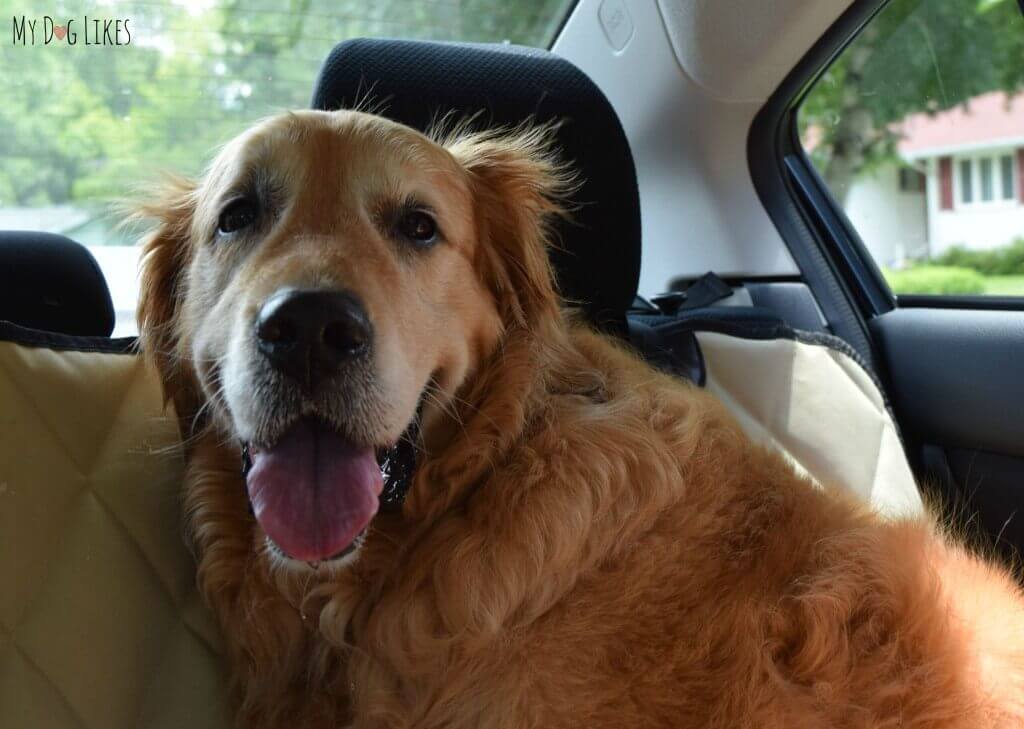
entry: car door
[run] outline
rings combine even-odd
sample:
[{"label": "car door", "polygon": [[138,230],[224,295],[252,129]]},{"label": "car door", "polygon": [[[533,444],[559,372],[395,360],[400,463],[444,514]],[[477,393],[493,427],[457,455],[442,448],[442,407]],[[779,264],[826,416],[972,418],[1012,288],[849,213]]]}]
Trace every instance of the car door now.
[{"label": "car door", "polygon": [[1013,0],[869,0],[853,3],[786,79],[754,121],[748,151],[751,171],[761,199],[819,301],[845,300],[851,307],[840,323],[866,340],[872,362],[883,378],[911,460],[923,488],[938,498],[956,523],[983,547],[994,545],[1007,557],[1024,550],[1024,99],[1020,58],[1024,56],[1024,15]]}]

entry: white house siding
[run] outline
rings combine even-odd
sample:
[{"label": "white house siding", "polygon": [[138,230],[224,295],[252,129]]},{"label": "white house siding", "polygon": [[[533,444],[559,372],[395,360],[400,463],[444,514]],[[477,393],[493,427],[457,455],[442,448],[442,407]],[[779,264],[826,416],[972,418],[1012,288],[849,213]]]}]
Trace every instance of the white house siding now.
[{"label": "white house siding", "polygon": [[[1000,200],[982,204],[966,205],[961,203],[959,179],[954,186],[954,201],[952,209],[942,210],[940,204],[940,186],[937,157],[927,158],[928,238],[930,242],[930,253],[932,257],[940,256],[951,247],[960,246],[974,250],[985,250],[1007,245],[1019,238],[1024,238],[1024,207],[1019,200],[1019,194],[1012,200]],[[954,178],[958,176],[959,157],[953,156]]]},{"label": "white house siding", "polygon": [[852,185],[844,206],[846,214],[877,263],[886,266],[898,265],[906,259],[924,256],[928,249],[928,229],[924,196],[921,192],[900,191],[898,168],[894,165],[885,165],[869,173],[858,177]]}]

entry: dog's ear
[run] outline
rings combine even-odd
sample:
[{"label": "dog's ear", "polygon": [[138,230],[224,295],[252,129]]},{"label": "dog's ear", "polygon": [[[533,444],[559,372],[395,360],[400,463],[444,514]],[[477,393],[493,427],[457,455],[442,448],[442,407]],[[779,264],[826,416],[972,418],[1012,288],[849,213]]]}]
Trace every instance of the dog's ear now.
[{"label": "dog's ear", "polygon": [[560,305],[547,249],[550,244],[550,224],[557,217],[566,215],[563,201],[575,188],[574,176],[557,159],[553,146],[555,126],[548,125],[478,133],[452,132],[442,143],[470,175],[477,212],[478,233],[480,242],[477,264],[479,273],[494,295],[507,326],[535,327],[547,317],[557,317]]},{"label": "dog's ear", "polygon": [[196,205],[195,184],[183,178],[169,177],[149,192],[143,202],[138,203],[131,216],[134,220],[155,222],[156,226],[146,235],[141,244],[140,296],[137,309],[140,345],[143,353],[155,364],[163,385],[165,401],[174,401],[180,417],[185,418],[194,408],[198,393],[190,363],[181,348],[179,320],[181,288],[189,254],[191,224]]}]

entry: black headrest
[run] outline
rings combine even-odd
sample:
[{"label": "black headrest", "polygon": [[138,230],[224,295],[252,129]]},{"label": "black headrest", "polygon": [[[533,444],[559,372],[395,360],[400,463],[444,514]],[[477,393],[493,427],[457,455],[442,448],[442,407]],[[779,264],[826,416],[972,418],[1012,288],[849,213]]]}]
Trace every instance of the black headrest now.
[{"label": "black headrest", "polygon": [[110,336],[114,326],[114,309],[106,281],[95,260],[85,247],[60,235],[27,231],[0,231],[0,320],[7,320],[20,326],[78,336]]},{"label": "black headrest", "polygon": [[377,113],[422,131],[449,112],[467,116],[479,112],[474,128],[488,128],[513,125],[531,119],[539,123],[562,120],[556,139],[565,161],[571,163],[584,181],[573,201],[579,206],[570,222],[558,227],[559,247],[550,252],[562,294],[569,300],[583,302],[592,322],[618,328],[637,291],[640,266],[640,212],[635,170],[626,136],[608,99],[583,72],[566,60],[542,50],[510,45],[445,43],[399,40],[356,39],[337,44],[321,69],[312,100],[313,108],[329,110],[353,107],[370,97]]}]

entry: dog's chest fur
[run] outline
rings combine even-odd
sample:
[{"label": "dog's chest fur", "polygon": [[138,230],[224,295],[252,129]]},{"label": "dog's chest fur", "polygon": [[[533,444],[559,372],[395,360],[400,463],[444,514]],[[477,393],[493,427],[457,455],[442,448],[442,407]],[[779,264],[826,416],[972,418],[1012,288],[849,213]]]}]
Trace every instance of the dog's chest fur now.
[{"label": "dog's chest fur", "polygon": [[591,367],[602,392],[570,387],[507,393],[485,403],[487,418],[470,423],[447,457],[423,463],[404,516],[383,518],[369,537],[355,569],[312,590],[284,574],[270,575],[253,553],[252,533],[243,511],[231,524],[223,516],[244,507],[215,492],[231,460],[214,449],[194,453],[190,491],[204,590],[219,612],[232,652],[245,726],[470,727],[608,726],[734,727],[869,726],[898,710],[907,726],[983,726],[991,698],[970,667],[975,659],[964,635],[952,629],[949,602],[929,561],[932,537],[926,524],[882,524],[848,501],[816,491],[774,454],[751,444],[719,404],[702,392],[669,381],[594,335],[579,334],[572,368]]}]

